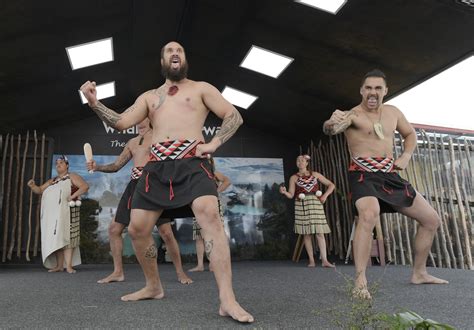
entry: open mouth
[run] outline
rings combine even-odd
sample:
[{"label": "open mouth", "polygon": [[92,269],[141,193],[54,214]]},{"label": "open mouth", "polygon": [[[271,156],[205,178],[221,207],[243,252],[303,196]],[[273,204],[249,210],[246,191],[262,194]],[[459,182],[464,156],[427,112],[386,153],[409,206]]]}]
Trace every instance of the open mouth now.
[{"label": "open mouth", "polygon": [[368,106],[373,107],[375,107],[376,106],[378,102],[376,97],[369,97],[367,102],[368,104]]},{"label": "open mouth", "polygon": [[179,67],[181,62],[179,57],[177,56],[175,56],[171,58],[171,67],[173,68],[177,68]]}]

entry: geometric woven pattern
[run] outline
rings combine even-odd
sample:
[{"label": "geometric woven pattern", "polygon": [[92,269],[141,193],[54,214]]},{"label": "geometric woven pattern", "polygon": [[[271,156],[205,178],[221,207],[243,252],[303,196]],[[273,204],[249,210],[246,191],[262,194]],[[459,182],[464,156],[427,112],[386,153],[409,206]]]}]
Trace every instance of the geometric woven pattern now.
[{"label": "geometric woven pattern", "polygon": [[318,189],[318,183],[316,178],[312,175],[308,176],[298,176],[298,178],[296,182],[296,185],[295,194],[304,193],[309,193],[313,192],[315,193]]},{"label": "geometric woven pattern", "polygon": [[161,142],[154,144],[151,148],[150,161],[155,161],[172,160],[195,157],[196,146],[202,143],[201,141],[193,140],[176,140],[172,141]]},{"label": "geometric woven pattern", "polygon": [[142,175],[143,171],[143,167],[133,167],[131,173],[131,180],[135,180],[139,179]]},{"label": "geometric woven pattern", "polygon": [[353,171],[376,172],[382,172],[386,173],[394,171],[394,159],[390,157],[352,157],[350,166],[348,171]]}]

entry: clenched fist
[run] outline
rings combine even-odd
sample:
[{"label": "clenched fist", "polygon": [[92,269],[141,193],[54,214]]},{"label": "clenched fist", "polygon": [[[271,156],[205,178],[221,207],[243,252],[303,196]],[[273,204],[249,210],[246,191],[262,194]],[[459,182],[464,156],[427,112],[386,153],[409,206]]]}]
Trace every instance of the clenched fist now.
[{"label": "clenched fist", "polygon": [[87,100],[89,105],[91,106],[95,106],[97,102],[96,82],[92,81],[87,81],[80,87],[80,91],[82,92],[84,96]]},{"label": "clenched fist", "polygon": [[326,123],[328,123],[328,124],[325,128],[325,133],[328,134],[333,135],[338,134],[342,132],[348,128],[352,123],[353,114],[350,112],[346,112],[336,109],[338,110],[335,110],[330,118]]},{"label": "clenched fist", "polygon": [[344,111],[343,111],[336,109],[333,113],[330,118],[330,121],[334,123],[334,124],[338,124],[345,120],[347,115]]}]

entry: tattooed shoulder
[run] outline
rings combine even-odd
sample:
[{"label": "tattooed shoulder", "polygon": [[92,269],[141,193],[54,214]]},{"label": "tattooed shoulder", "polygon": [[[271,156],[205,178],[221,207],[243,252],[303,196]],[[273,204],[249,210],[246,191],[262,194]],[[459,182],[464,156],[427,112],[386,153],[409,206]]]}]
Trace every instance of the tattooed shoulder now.
[{"label": "tattooed shoulder", "polygon": [[166,98],[166,94],[167,96],[165,85],[162,85],[153,91],[153,94],[157,96],[158,96],[158,100],[153,102],[152,103],[152,109],[158,109],[164,102]]}]

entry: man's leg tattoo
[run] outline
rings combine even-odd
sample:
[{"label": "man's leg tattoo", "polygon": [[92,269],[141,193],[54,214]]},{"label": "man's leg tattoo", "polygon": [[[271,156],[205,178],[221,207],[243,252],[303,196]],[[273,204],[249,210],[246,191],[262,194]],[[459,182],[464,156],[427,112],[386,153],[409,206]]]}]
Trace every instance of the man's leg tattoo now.
[{"label": "man's leg tattoo", "polygon": [[205,245],[205,251],[207,259],[210,260],[210,256],[213,248],[213,240],[209,240],[211,241],[204,241]]},{"label": "man's leg tattoo", "polygon": [[156,244],[153,244],[147,248],[145,252],[145,257],[148,258],[157,258],[157,249],[155,245]]}]

